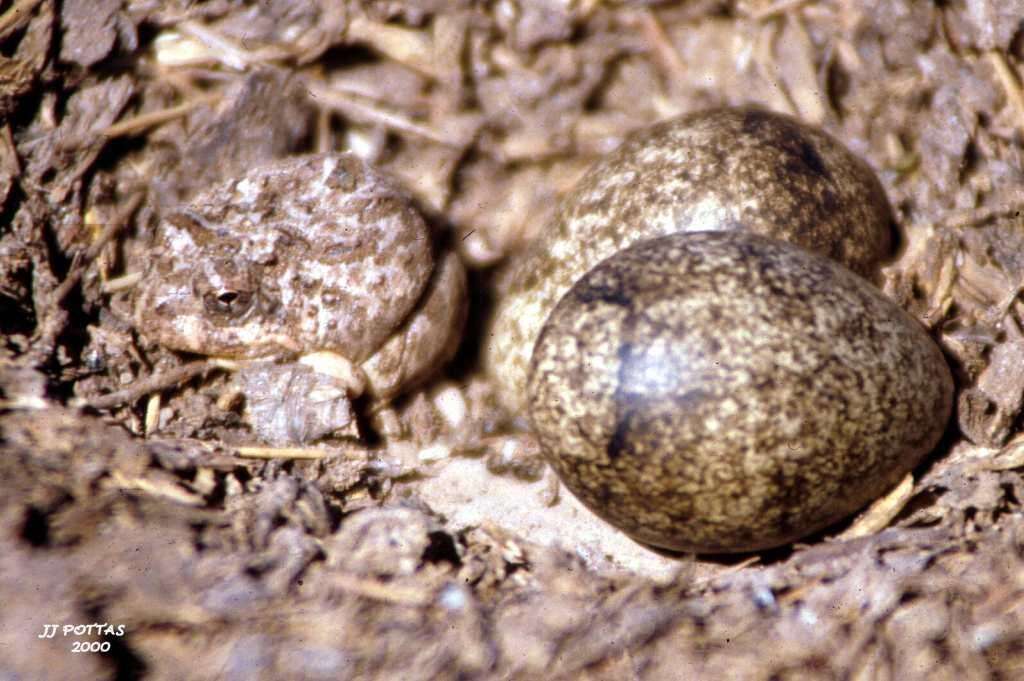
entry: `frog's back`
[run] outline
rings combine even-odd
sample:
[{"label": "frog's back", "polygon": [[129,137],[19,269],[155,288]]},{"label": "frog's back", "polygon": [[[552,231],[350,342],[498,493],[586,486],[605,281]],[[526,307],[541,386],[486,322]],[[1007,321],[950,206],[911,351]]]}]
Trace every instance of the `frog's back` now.
[{"label": "frog's back", "polygon": [[[393,182],[376,172],[352,153],[329,153],[284,159],[250,169],[243,175],[204,190],[158,226],[153,260],[136,294],[136,316],[151,337],[166,347],[209,355],[255,357],[271,354],[286,338],[288,349],[302,353],[329,349],[359,362],[376,350],[417,304],[434,270],[428,229],[406,196]],[[206,287],[214,295],[238,300],[250,295],[254,304],[230,318],[196,294]]]}]

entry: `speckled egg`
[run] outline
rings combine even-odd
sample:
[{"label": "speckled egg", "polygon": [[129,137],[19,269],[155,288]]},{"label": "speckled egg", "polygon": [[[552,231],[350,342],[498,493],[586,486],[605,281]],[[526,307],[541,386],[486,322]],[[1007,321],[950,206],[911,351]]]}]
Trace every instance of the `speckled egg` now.
[{"label": "speckled egg", "polygon": [[921,325],[866,281],[829,259],[795,246],[743,231],[676,234],[644,241],[615,254],[585,274],[558,303],[539,336],[532,357],[528,387],[529,414],[546,455],[568,488],[593,511],[640,542],[674,550],[698,552],[742,552],[784,545],[845,517],[888,490],[939,442],[950,413],[953,385],[944,357]]},{"label": "speckled egg", "polygon": [[790,117],[745,107],[704,111],[669,120],[640,131],[609,156],[598,162],[565,198],[554,221],[510,271],[500,290],[500,302],[485,345],[485,362],[502,399],[513,412],[522,407],[529,355],[540,329],[554,305],[573,283],[601,260],[637,241],[677,232],[742,229],[794,243],[831,258],[870,279],[876,278],[878,264],[890,255],[894,222],[886,196],[872,170],[831,136]]}]

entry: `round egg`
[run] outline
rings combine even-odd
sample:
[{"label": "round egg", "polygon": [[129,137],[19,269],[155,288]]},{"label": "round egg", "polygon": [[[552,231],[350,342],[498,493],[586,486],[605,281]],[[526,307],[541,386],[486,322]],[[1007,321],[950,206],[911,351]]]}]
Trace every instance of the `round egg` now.
[{"label": "round egg", "polygon": [[544,452],[568,488],[598,515],[642,543],[674,550],[706,553],[753,551],[785,544],[834,523],[889,490],[939,442],[951,410],[953,383],[943,355],[920,324],[865,280],[829,259],[796,246],[745,231],[681,233],[640,242],[603,261],[578,280],[558,303],[540,333],[531,360],[527,395],[530,417]]},{"label": "round egg", "polygon": [[879,264],[891,255],[894,220],[885,193],[870,167],[825,132],[784,115],[751,108],[717,108],[673,118],[637,132],[611,154],[596,163],[565,198],[553,222],[512,267],[500,285],[500,301],[484,349],[487,368],[498,387],[497,394],[512,412],[522,407],[529,355],[540,329],[554,305],[573,283],[600,261],[634,242],[677,232],[743,229],[799,245],[836,260],[869,279],[876,278]]}]

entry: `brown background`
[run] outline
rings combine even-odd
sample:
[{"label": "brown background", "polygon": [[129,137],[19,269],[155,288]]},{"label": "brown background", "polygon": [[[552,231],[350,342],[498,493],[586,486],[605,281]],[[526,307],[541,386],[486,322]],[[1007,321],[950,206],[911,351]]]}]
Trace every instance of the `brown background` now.
[{"label": "brown background", "polygon": [[[487,5],[468,2],[199,2],[148,0],[17,0],[0,3],[0,611],[0,671],[28,678],[1016,679],[1024,677],[1024,449],[1017,437],[1024,373],[1019,293],[1024,276],[1024,95],[1021,90],[1024,6],[1008,0],[821,0],[600,3],[595,0],[505,0]],[[632,130],[677,113],[721,103],[756,103],[824,126],[877,169],[905,231],[901,257],[887,272],[886,290],[926,323],[946,351],[958,379],[958,414],[942,447],[876,515],[783,550],[731,560],[679,559],[670,580],[590,568],[572,553],[508,531],[496,522],[456,528],[419,501],[415,485],[435,467],[421,456],[474,457],[496,477],[535,480],[545,475],[513,418],[497,411],[475,357],[496,269],[546,223],[556,201],[590,163]],[[322,449],[254,460],[236,448],[251,440],[225,390],[225,376],[140,342],[126,321],[126,304],[159,210],[238,168],[287,152],[352,148],[401,180],[471,269],[474,298],[468,335],[456,363],[437,385],[396,405],[397,436],[364,443],[338,441]],[[44,624],[125,624],[125,635],[38,638]],[[441,388],[457,390],[469,414],[454,426],[434,409]],[[108,640],[111,654],[73,654],[74,641]],[[98,398],[132,388],[111,405]]]}]

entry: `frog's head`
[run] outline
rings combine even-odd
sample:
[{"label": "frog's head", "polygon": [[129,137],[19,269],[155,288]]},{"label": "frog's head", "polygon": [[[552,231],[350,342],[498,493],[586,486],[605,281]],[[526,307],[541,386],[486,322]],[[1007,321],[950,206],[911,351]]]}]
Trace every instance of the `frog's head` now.
[{"label": "frog's head", "polygon": [[161,222],[151,260],[135,292],[134,311],[136,325],[143,336],[168,348],[205,355],[235,358],[257,358],[295,351],[294,344],[286,334],[286,322],[273,276],[264,276],[275,263],[274,248],[261,249],[256,244],[209,226],[198,215],[182,210]]}]

